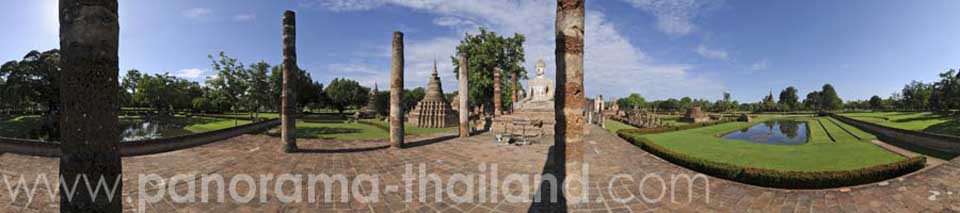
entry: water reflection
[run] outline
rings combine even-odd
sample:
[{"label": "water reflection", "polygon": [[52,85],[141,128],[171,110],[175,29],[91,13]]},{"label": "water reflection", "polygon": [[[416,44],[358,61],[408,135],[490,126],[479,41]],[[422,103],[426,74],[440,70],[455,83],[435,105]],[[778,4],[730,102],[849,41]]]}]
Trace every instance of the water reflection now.
[{"label": "water reflection", "polygon": [[183,125],[176,124],[175,122],[164,121],[160,119],[145,120],[139,119],[126,119],[121,122],[123,129],[121,135],[122,141],[131,141],[153,139],[191,134],[191,132],[183,129]]},{"label": "water reflection", "polygon": [[807,142],[808,134],[806,122],[787,120],[775,120],[771,121],[766,121],[760,124],[755,125],[749,128],[734,132],[723,136],[724,139],[728,139],[746,141],[757,143],[781,145],[792,145],[803,144]]}]

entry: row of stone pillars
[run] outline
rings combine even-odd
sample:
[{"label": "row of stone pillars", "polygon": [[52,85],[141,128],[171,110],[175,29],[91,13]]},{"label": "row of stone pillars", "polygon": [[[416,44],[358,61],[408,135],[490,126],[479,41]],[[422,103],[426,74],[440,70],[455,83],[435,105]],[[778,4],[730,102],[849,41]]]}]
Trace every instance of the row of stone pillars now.
[{"label": "row of stone pillars", "polygon": [[[103,178],[108,183],[117,183],[117,191],[122,191],[122,165],[119,153],[120,133],[116,105],[118,101],[117,93],[119,28],[117,0],[61,0],[59,5],[60,35],[60,46],[62,61],[61,101],[63,109],[60,118],[62,143],[59,170],[62,179],[71,180],[82,177]],[[584,105],[583,80],[583,66],[584,0],[558,0],[556,30],[556,48],[558,87],[559,98],[556,103],[556,145],[564,154],[565,177],[576,178],[580,177],[583,158],[583,129],[584,121],[582,113]],[[283,52],[284,58],[282,104],[282,136],[285,146],[284,151],[295,151],[297,147],[294,135],[296,110],[294,105],[295,91],[291,90],[297,72],[295,42],[295,13],[287,10],[283,17]],[[69,194],[64,190],[60,190],[60,207],[62,212],[120,212],[122,208],[121,193],[108,193],[106,189],[93,195],[90,188],[78,187],[74,194]],[[394,147],[403,147],[403,129],[402,110],[399,106],[403,85],[403,34],[395,31],[393,41],[393,60],[391,72],[391,87],[390,140]],[[469,137],[467,117],[468,102],[466,56],[460,55],[459,89],[461,94],[460,103],[460,137]],[[574,184],[567,194],[579,194],[581,189]]]}]

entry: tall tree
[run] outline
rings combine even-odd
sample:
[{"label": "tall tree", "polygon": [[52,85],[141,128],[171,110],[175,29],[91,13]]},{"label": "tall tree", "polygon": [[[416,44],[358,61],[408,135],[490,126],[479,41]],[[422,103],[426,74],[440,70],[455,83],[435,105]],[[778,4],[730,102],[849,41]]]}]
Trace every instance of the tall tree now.
[{"label": "tall tree", "polygon": [[261,108],[272,106],[271,105],[272,98],[271,97],[269,77],[270,65],[262,61],[251,65],[247,71],[248,75],[245,75],[248,87],[247,93],[249,96],[248,108],[255,112],[250,115],[254,118],[259,117],[259,113]]},{"label": "tall tree", "polygon": [[[527,73],[523,65],[525,58],[523,44],[525,36],[521,34],[515,34],[511,37],[506,38],[484,28],[480,26],[478,34],[474,35],[467,33],[464,38],[457,47],[457,53],[468,55],[468,68],[469,96],[471,105],[479,105],[492,106],[493,90],[493,75],[494,67],[501,67],[500,76],[512,76],[514,72],[522,79],[527,79]],[[511,106],[512,104],[509,93],[513,91],[512,84],[508,82],[510,78],[501,78],[501,96],[504,102],[503,106]],[[454,67],[454,73],[458,74],[460,64],[456,57],[450,57]]]},{"label": "tall tree", "polygon": [[918,81],[913,81],[906,85],[905,85],[901,92],[904,101],[907,106],[913,110],[922,111],[928,109],[930,104],[930,99],[933,94],[934,86],[931,84],[926,84],[922,82]]},{"label": "tall tree", "polygon": [[870,98],[869,103],[870,108],[874,110],[880,110],[884,109],[884,104],[882,98],[876,95],[875,95]]},{"label": "tall tree", "polygon": [[363,87],[356,81],[348,79],[335,78],[330,82],[325,91],[329,98],[329,105],[335,109],[341,114],[348,108],[352,107],[356,107],[358,108],[368,101],[369,90]]},{"label": "tall tree", "polygon": [[786,108],[785,111],[790,111],[798,109],[800,104],[798,94],[797,96],[798,90],[792,86],[786,88],[780,93],[779,97],[779,101],[778,103]]},{"label": "tall tree", "polygon": [[630,109],[644,107],[646,104],[646,100],[638,93],[631,93],[630,95],[624,98],[619,99],[616,101],[618,106],[624,109]]},{"label": "tall tree", "polygon": [[246,80],[246,76],[247,72],[243,64],[235,58],[231,58],[221,51],[219,54],[219,59],[215,59],[212,55],[207,56],[212,62],[212,67],[217,73],[216,77],[207,80],[207,84],[217,91],[221,98],[227,100],[230,107],[235,113],[239,111],[242,106],[240,103],[245,102],[249,97],[247,92],[249,87]]},{"label": "tall tree", "polygon": [[821,96],[821,100],[820,102],[821,106],[821,110],[832,111],[841,109],[843,106],[843,102],[832,85],[830,84],[826,84],[822,87]]}]

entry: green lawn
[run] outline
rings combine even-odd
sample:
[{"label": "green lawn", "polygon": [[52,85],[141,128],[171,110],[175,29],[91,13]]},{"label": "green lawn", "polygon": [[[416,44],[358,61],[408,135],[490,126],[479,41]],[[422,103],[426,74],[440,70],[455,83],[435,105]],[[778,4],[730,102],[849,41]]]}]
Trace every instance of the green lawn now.
[{"label": "green lawn", "polygon": [[[416,125],[411,123],[405,123],[404,130],[405,134],[410,135],[418,135],[431,134],[449,132],[453,132],[457,131],[458,127],[454,126],[455,127],[439,128],[424,128],[416,127]],[[387,122],[381,120],[371,119],[364,119],[364,121],[372,122],[380,124],[384,126],[390,126]]]},{"label": "green lawn", "polygon": [[[718,137],[726,133],[753,126],[771,118],[767,117],[761,117],[750,123],[740,122],[735,122],[681,131],[647,135],[645,137],[670,149],[688,154],[699,158],[749,167],[783,170],[822,171],[854,169],[895,162],[905,158],[877,146],[867,141],[859,141],[842,129],[850,126],[833,124],[828,118],[798,117],[778,118],[779,119],[795,119],[807,121],[810,133],[808,143],[800,145],[773,145],[723,139]],[[826,135],[827,131],[836,137],[836,142],[830,140]],[[850,130],[856,134],[866,134],[865,137],[872,138],[873,136],[862,132]]]},{"label": "green lawn", "polygon": [[866,112],[862,113],[844,113],[840,115],[889,127],[910,130],[953,135],[960,135],[960,118],[954,117],[928,112]]},{"label": "green lawn", "polygon": [[388,138],[389,132],[374,126],[357,123],[316,123],[299,121],[297,124],[297,138],[311,138],[334,139],[343,139],[347,140],[354,139],[377,139]]},{"label": "green lawn", "polygon": [[19,116],[4,120],[0,120],[0,136],[5,137],[21,137],[31,131],[41,126],[42,116],[36,115],[30,115],[28,116]]},{"label": "green lawn", "polygon": [[222,129],[234,127],[240,125],[244,125],[252,122],[248,120],[237,120],[235,125],[235,120],[217,119],[210,119],[214,122],[210,122],[190,125],[185,127],[184,129],[192,132],[197,133],[212,131]]},{"label": "green lawn", "polygon": [[616,132],[622,129],[634,129],[634,127],[623,123],[621,122],[610,119],[605,119],[605,126],[608,131],[612,133],[616,134]]}]

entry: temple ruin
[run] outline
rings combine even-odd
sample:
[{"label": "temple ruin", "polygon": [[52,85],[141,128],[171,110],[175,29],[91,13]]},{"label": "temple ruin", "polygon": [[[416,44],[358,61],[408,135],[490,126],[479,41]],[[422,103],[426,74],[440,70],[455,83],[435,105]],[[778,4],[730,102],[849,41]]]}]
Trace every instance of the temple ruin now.
[{"label": "temple ruin", "polygon": [[703,112],[699,106],[695,106],[688,108],[688,109],[684,116],[678,119],[680,121],[685,122],[696,123],[700,123],[710,121],[710,117],[709,117]]},{"label": "temple ruin", "polygon": [[442,128],[457,126],[457,118],[450,104],[446,99],[443,92],[442,87],[438,73],[436,62],[434,62],[434,66],[432,74],[428,82],[426,93],[424,98],[413,108],[408,117],[410,123],[422,128]]}]

